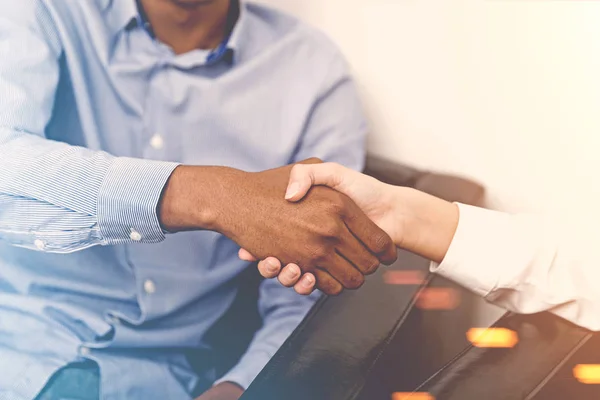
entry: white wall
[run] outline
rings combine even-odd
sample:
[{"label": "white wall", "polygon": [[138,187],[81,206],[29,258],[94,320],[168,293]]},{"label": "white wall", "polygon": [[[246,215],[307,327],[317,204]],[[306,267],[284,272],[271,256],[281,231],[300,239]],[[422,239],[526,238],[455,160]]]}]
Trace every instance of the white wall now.
[{"label": "white wall", "polygon": [[340,45],[354,68],[373,127],[370,146],[372,152],[422,167],[458,173],[478,179],[488,187],[489,206],[510,211],[532,210],[557,213],[574,206],[591,208],[600,201],[600,186],[594,183],[596,172],[600,170],[600,49],[600,1],[495,0],[261,0],[292,12],[324,30]]},{"label": "white wall", "polygon": [[[493,0],[261,0],[292,12],[326,31],[342,48],[354,69],[373,128],[369,144],[372,152],[421,167],[465,175],[483,182],[488,190],[488,206],[507,211],[536,211],[581,220],[581,226],[596,234],[600,215],[600,187],[595,176],[600,169],[600,1]],[[485,307],[481,314],[481,323],[491,322],[499,312]]]}]

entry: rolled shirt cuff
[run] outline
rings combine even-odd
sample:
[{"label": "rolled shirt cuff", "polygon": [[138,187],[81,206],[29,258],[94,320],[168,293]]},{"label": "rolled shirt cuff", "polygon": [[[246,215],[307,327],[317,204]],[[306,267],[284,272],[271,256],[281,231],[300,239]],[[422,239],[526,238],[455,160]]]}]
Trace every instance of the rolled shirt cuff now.
[{"label": "rolled shirt cuff", "polygon": [[99,190],[97,211],[99,228],[104,244],[114,244],[132,242],[154,243],[164,240],[165,234],[161,227],[157,212],[157,208],[163,190],[168,180],[178,163],[120,157],[113,160]]},{"label": "rolled shirt cuff", "polygon": [[514,229],[512,215],[467,205],[457,203],[460,216],[456,232],[445,257],[441,263],[431,262],[430,271],[445,277],[484,297],[494,290],[502,280],[503,269],[509,269],[512,265],[503,265],[502,259],[506,259],[506,252],[512,251],[503,244]]}]

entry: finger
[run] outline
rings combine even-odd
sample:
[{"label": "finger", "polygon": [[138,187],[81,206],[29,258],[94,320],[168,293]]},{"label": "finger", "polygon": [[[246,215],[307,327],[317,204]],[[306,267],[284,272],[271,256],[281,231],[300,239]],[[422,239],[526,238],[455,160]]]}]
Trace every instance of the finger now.
[{"label": "finger", "polygon": [[246,261],[253,262],[257,261],[257,259],[245,249],[241,248],[238,252],[238,257],[242,260]]},{"label": "finger", "polygon": [[376,271],[380,264],[380,260],[367,249],[364,244],[357,239],[350,231],[346,230],[340,237],[340,242],[335,250],[364,275],[370,275]]},{"label": "finger", "polygon": [[302,272],[297,264],[287,264],[281,271],[277,278],[282,285],[288,287],[292,287],[298,282],[302,275]]},{"label": "finger", "polygon": [[346,225],[355,237],[361,242],[383,263],[389,265],[396,261],[397,257],[397,249],[389,235],[380,228],[364,214],[354,202],[350,201],[347,215],[343,215]]},{"label": "finger", "polygon": [[358,289],[364,282],[364,275],[343,257],[336,253],[334,253],[327,261],[327,262],[318,268],[324,269],[331,274],[331,276],[337,280],[345,289]]},{"label": "finger", "polygon": [[294,290],[301,295],[309,295],[313,292],[316,283],[316,279],[312,273],[305,273],[300,279],[294,286]]},{"label": "finger", "polygon": [[268,259],[260,261],[258,265],[258,269],[260,273],[264,278],[271,279],[276,277],[280,274],[281,268],[281,264],[279,260],[273,257],[266,258]]},{"label": "finger", "polygon": [[313,185],[323,185],[335,189],[339,187],[342,183],[346,174],[350,171],[338,164],[334,163],[324,163],[315,165],[302,165],[298,164],[293,167],[290,173],[290,178],[285,197],[286,200],[294,202],[301,200]]},{"label": "finger", "polygon": [[338,295],[343,291],[343,287],[340,282],[339,282],[326,271],[321,269],[316,269],[312,272],[316,279],[316,287],[324,293],[328,295]]}]

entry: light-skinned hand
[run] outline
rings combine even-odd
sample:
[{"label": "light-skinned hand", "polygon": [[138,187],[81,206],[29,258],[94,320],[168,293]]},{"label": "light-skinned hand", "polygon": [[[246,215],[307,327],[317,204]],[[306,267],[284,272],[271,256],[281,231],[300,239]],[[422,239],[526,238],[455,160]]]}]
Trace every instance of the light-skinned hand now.
[{"label": "light-skinned hand", "polygon": [[[350,197],[375,224],[388,233],[396,245],[438,262],[442,260],[454,235],[458,221],[458,208],[453,204],[410,188],[388,185],[368,176],[334,163],[324,163],[312,165],[297,165],[292,169],[285,197],[289,202],[300,202],[313,186],[327,186]],[[279,259],[275,257],[268,257],[259,262],[259,272],[266,278],[277,278],[284,286],[293,287],[300,294],[307,295],[313,291],[319,279],[312,274],[303,272],[299,265],[292,263],[283,268]],[[240,249],[239,255],[243,260],[254,261],[257,259],[248,250]]]}]

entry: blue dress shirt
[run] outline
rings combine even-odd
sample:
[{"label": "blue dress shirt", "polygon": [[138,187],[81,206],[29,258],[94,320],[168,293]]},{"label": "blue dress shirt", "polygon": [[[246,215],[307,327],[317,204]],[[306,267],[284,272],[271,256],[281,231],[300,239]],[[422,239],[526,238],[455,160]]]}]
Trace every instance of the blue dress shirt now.
[{"label": "blue dress shirt", "polygon": [[[196,50],[177,56],[169,47],[152,38],[140,24],[135,0],[22,0],[0,2],[0,276],[0,399],[32,400],[54,372],[72,361],[91,358],[100,366],[102,399],[188,399],[200,377],[184,357],[188,349],[207,349],[204,334],[227,311],[239,289],[234,278],[249,266],[236,256],[238,245],[214,232],[163,233],[155,210],[164,184],[177,164],[224,165],[255,172],[314,156],[356,168],[362,167],[366,126],[356,91],[341,53],[323,35],[292,18],[263,6],[247,3],[241,5],[240,16],[226,45],[228,51],[215,52]],[[202,372],[204,379],[236,382],[245,388],[299,323],[316,298],[299,296],[276,281],[263,281],[258,305],[264,324],[237,365],[222,378]]]}]

